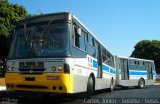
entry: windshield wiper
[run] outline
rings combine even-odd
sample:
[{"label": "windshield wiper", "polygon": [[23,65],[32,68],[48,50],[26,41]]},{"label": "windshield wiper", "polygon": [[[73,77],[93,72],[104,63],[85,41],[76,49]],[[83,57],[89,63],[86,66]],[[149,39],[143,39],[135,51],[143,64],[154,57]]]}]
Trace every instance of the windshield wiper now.
[{"label": "windshield wiper", "polygon": [[[45,33],[48,29],[50,25],[55,19],[53,19],[50,21],[49,22],[46,27],[41,33],[40,36],[42,36],[42,40],[43,38]],[[30,57],[32,55],[33,47],[33,45],[35,40],[34,37],[36,36],[33,36],[33,42],[31,46],[31,48]],[[34,35],[35,35],[35,34],[34,33]]]},{"label": "windshield wiper", "polygon": [[26,30],[26,24],[24,24],[24,31],[25,41],[27,42]]},{"label": "windshield wiper", "polygon": [[50,25],[54,20],[54,19],[50,21],[49,22],[44,30],[45,31],[40,32],[42,33],[39,35],[43,37],[45,32],[47,31]]}]

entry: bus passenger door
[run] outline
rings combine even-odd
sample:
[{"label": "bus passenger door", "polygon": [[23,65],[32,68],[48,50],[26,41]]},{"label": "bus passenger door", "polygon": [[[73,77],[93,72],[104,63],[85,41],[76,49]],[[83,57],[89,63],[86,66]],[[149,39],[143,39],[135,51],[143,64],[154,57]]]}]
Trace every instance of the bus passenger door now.
[{"label": "bus passenger door", "polygon": [[146,61],[147,74],[147,78],[148,80],[152,80],[153,79],[153,75],[152,71],[153,71],[151,63],[147,62]]},{"label": "bus passenger door", "polygon": [[120,59],[120,63],[121,75],[121,80],[129,80],[129,75],[128,64],[128,60],[126,59]]},{"label": "bus passenger door", "polygon": [[98,63],[97,61],[98,65],[97,78],[102,78],[103,76],[102,63],[102,53],[100,45],[99,46],[96,42],[97,46],[96,49],[98,54],[97,59]]}]

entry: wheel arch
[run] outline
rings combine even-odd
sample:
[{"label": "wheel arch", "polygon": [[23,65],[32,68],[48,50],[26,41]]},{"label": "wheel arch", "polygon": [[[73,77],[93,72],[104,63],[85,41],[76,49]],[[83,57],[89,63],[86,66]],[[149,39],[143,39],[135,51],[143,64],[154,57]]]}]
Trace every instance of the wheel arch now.
[{"label": "wheel arch", "polygon": [[143,80],[144,82],[144,86],[145,84],[145,79],[142,77],[141,77],[138,82],[138,84],[140,80]]},{"label": "wheel arch", "polygon": [[91,77],[93,81],[93,88],[95,91],[95,77],[94,73],[90,73],[89,78]]},{"label": "wheel arch", "polygon": [[112,82],[115,87],[115,79],[112,75],[111,80]]}]

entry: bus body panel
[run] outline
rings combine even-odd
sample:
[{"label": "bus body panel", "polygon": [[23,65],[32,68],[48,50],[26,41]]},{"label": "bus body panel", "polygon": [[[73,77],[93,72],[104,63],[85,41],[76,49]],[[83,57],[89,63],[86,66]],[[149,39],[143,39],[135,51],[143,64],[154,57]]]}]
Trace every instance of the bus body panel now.
[{"label": "bus body panel", "polygon": [[[75,85],[74,86],[74,91],[77,92],[83,92],[87,90],[87,85],[88,79],[91,73],[93,73],[95,77],[95,90],[104,89],[109,88],[110,86],[110,82],[113,76],[114,81],[115,79],[115,73],[108,72],[105,70],[103,70],[103,78],[97,78],[97,69],[96,65],[94,65],[97,60],[94,58],[88,55],[87,56],[86,58],[76,58],[75,61],[75,67],[73,71],[75,77],[74,80]],[[108,66],[110,69],[114,69],[112,68]],[[91,60],[93,61],[90,61]]]},{"label": "bus body panel", "polygon": [[7,89],[15,90],[28,91],[45,92],[50,92],[67,93],[73,93],[73,86],[74,76],[73,74],[69,74],[53,73],[44,73],[40,75],[25,75],[17,73],[7,73],[6,76],[6,85]]}]

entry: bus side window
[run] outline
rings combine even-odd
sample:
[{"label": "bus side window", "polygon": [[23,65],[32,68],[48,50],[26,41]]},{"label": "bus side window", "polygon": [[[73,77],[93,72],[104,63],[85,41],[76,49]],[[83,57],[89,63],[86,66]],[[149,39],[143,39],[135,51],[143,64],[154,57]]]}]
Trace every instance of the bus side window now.
[{"label": "bus side window", "polygon": [[102,47],[102,61],[103,63],[108,64],[107,55],[106,57],[106,52],[105,48]]},{"label": "bus side window", "polygon": [[92,41],[93,41],[92,37],[89,33],[87,39],[87,40],[90,45],[94,44],[93,43]]},{"label": "bus side window", "polygon": [[139,61],[139,65],[138,69],[141,70],[145,70],[145,66],[143,64],[144,62],[143,61]]},{"label": "bus side window", "polygon": [[89,51],[87,51],[89,55],[94,56],[92,57],[96,57],[96,50],[94,44],[95,46],[95,43],[93,37],[89,34],[87,34],[87,50]]},{"label": "bus side window", "polygon": [[98,43],[99,42],[95,41],[95,45],[96,53],[96,58],[98,58]]},{"label": "bus side window", "polygon": [[77,27],[74,27],[74,33],[75,35],[74,40],[75,44],[74,45],[84,51],[86,51],[85,42],[85,33],[82,29],[81,35],[79,35],[77,31]]},{"label": "bus side window", "polygon": [[129,61],[130,66],[130,70],[137,70],[138,66],[137,68],[136,60],[132,59]]}]

